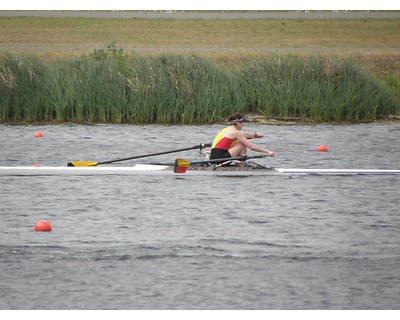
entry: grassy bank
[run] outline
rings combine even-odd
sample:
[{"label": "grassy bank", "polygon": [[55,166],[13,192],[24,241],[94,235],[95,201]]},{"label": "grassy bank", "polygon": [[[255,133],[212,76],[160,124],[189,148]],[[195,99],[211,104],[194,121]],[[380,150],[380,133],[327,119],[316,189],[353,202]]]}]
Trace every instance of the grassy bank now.
[{"label": "grassy bank", "polygon": [[271,53],[309,55],[322,54],[356,58],[367,70],[383,76],[387,73],[400,75],[400,55],[399,51],[400,35],[400,24],[398,19],[296,19],[284,20],[280,19],[194,20],[148,19],[106,19],[12,17],[14,18],[0,18],[0,50],[17,54],[24,52],[37,55],[44,61],[65,60],[75,59],[84,53],[90,53],[96,48],[104,48],[112,42],[126,51],[136,51],[143,55],[158,55],[166,52],[170,53],[189,54],[195,51],[214,60],[223,61],[229,64],[236,64],[248,56],[259,56],[270,57]]},{"label": "grassy bank", "polygon": [[321,20],[309,19],[299,19],[283,20],[279,19],[193,20],[153,19],[107,19],[13,17],[15,18],[0,18],[0,43],[4,46],[14,46],[55,47],[85,48],[91,50],[113,42],[123,48],[145,48],[149,49],[170,48],[184,48],[188,49],[209,48],[251,48],[255,49],[272,48],[398,48],[400,41],[400,22],[396,19],[325,19]]},{"label": "grassy bank", "polygon": [[[272,19],[234,20],[108,19],[60,18],[0,18],[0,59],[0,122],[68,121],[83,122],[145,123],[179,123],[212,122],[226,117],[233,109],[278,118],[298,118],[316,121],[369,121],[392,114],[398,116],[400,96],[400,22],[395,19],[362,19],[286,20]],[[94,48],[101,48],[111,42],[125,49],[121,51],[115,49],[93,52]],[[29,56],[20,56],[23,51]]]},{"label": "grassy bank", "polygon": [[299,118],[317,121],[349,121],[360,122],[371,121],[383,116],[399,114],[399,99],[387,86],[350,59],[317,56],[299,57],[288,55],[276,55],[269,59],[257,57],[248,57],[238,64],[228,66],[199,55],[162,54],[153,56],[132,55],[110,46],[109,50],[97,50],[91,54],[66,61],[55,61],[46,63],[34,56],[23,57],[8,54],[0,56],[0,122],[12,122],[69,121],[83,123],[103,122],[116,123],[208,123],[222,120],[229,114],[236,111],[256,113],[275,118]]}]

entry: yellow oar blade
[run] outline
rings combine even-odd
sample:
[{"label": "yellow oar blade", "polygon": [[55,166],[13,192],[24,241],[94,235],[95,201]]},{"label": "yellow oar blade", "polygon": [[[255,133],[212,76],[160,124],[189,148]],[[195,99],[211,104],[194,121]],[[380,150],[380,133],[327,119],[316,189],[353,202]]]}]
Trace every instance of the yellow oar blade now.
[{"label": "yellow oar blade", "polygon": [[67,166],[79,167],[80,166],[97,166],[98,163],[97,162],[89,161],[70,161],[72,162],[68,162]]},{"label": "yellow oar blade", "polygon": [[175,161],[174,168],[174,173],[185,173],[187,169],[190,165],[190,162],[187,160],[181,158],[177,158]]}]

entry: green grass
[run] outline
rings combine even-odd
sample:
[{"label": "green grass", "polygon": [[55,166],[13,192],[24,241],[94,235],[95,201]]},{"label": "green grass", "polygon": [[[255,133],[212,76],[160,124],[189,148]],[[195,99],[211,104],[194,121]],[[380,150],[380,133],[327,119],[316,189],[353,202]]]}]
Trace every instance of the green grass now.
[{"label": "green grass", "polygon": [[400,75],[386,75],[388,76],[384,77],[383,81],[395,95],[396,95],[400,102]]},{"label": "green grass", "polygon": [[0,122],[37,122],[46,121],[89,123],[99,122],[108,123],[180,123],[184,124],[217,122],[221,120],[234,111],[258,113],[275,118],[301,118],[319,122],[328,121],[343,121],[366,122],[384,116],[399,114],[399,100],[392,89],[398,85],[397,79],[385,85],[350,59],[329,58],[320,56],[302,57],[287,55],[276,55],[272,59],[248,58],[241,65],[228,66],[198,55],[161,54],[157,56],[143,56],[127,53],[111,45],[108,50],[96,50],[90,55],[85,55],[70,61],[43,62],[35,56],[17,56],[8,54],[0,56]]},{"label": "green grass", "polygon": [[399,103],[395,96],[376,79],[362,69],[350,59],[343,60],[314,56],[316,57],[304,58],[286,56],[276,56],[272,61],[260,60],[250,62],[242,78],[248,80],[247,92],[252,91],[251,100],[247,103],[253,107],[257,106],[258,111],[270,117],[311,119],[315,121],[371,121],[380,116],[397,113]]}]

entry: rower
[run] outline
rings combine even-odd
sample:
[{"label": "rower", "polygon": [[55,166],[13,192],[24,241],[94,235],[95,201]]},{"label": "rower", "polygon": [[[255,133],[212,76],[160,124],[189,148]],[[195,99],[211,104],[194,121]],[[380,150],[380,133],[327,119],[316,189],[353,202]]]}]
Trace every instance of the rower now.
[{"label": "rower", "polygon": [[246,121],[249,122],[242,113],[235,113],[228,118],[229,126],[221,130],[214,139],[211,149],[210,159],[219,159],[234,158],[240,155],[247,155],[247,149],[257,152],[261,152],[266,154],[271,157],[275,156],[274,152],[256,145],[248,140],[252,139],[261,138],[265,137],[262,133],[242,131]]}]

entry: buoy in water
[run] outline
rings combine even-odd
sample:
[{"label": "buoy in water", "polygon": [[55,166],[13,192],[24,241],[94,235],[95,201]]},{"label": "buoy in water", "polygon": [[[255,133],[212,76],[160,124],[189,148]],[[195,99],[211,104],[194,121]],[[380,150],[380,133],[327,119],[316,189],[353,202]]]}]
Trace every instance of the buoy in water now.
[{"label": "buoy in water", "polygon": [[39,164],[34,164],[31,166],[36,167],[41,167],[41,165]]},{"label": "buoy in water", "polygon": [[41,220],[35,224],[35,226],[34,230],[40,232],[48,232],[52,231],[52,227],[49,222],[45,220]]},{"label": "buoy in water", "polygon": [[43,137],[43,133],[41,132],[35,132],[34,135],[35,138],[39,138]]},{"label": "buoy in water", "polygon": [[324,145],[321,145],[317,147],[317,151],[320,152],[326,152],[328,151],[328,147]]}]

